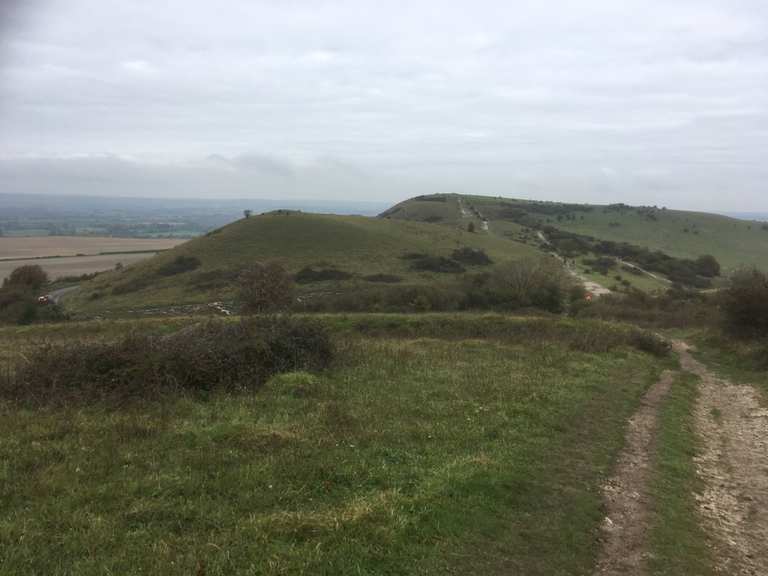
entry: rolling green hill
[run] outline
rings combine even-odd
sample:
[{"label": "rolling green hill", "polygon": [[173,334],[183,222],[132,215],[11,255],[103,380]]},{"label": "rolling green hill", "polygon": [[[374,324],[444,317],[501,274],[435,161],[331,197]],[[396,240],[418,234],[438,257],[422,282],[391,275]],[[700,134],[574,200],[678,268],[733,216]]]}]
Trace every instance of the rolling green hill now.
[{"label": "rolling green hill", "polygon": [[[445,224],[465,226],[467,222],[486,218],[491,231],[516,238],[520,231],[520,223],[548,225],[564,231],[616,242],[626,242],[654,250],[658,250],[675,257],[694,259],[704,254],[710,254],[716,257],[726,272],[742,265],[753,265],[764,269],[768,268],[768,225],[760,222],[740,220],[715,214],[681,211],[655,207],[634,207],[621,204],[603,206],[597,205],[544,202],[493,197],[446,194],[419,197],[400,203],[381,215],[385,218],[439,222]],[[466,213],[462,215],[462,205]]]},{"label": "rolling green hill", "polygon": [[493,235],[471,234],[461,230],[428,223],[353,216],[324,215],[281,211],[240,220],[129,268],[103,274],[84,284],[78,292],[68,297],[67,304],[74,309],[94,313],[106,310],[199,303],[232,298],[234,281],[240,271],[251,263],[277,261],[293,274],[308,268],[317,271],[332,271],[338,278],[300,284],[300,293],[352,290],[373,286],[380,280],[408,284],[432,283],[438,278],[447,278],[454,274],[414,270],[413,261],[402,257],[409,254],[425,254],[430,256],[449,258],[454,250],[465,247],[483,250],[495,263],[537,255],[536,247]]},{"label": "rolling green hill", "polygon": [[[668,288],[671,279],[699,287],[712,286],[712,281],[685,270],[690,282],[675,267],[692,265],[703,254],[713,254],[726,272],[742,264],[768,268],[768,225],[709,214],[622,205],[598,206],[451,194],[420,196],[395,205],[377,218],[312,214],[283,210],[243,219],[195,239],[137,265],[98,276],[67,297],[69,308],[87,313],[210,303],[234,298],[237,275],[251,263],[277,261],[299,279],[299,295],[308,299],[361,291],[392,283],[404,286],[431,284],[462,274],[462,270],[420,271],[408,254],[450,260],[455,250],[466,247],[483,251],[496,263],[549,253],[556,249],[578,276],[612,289],[637,288],[646,291]],[[629,242],[633,249],[647,250],[644,255],[618,254],[623,261],[601,270],[599,258],[606,255],[604,241],[614,242],[610,250]],[[671,268],[642,257],[661,250]],[[646,267],[645,274],[628,266],[634,263]],[[464,265],[464,269],[471,272],[474,266]]]}]

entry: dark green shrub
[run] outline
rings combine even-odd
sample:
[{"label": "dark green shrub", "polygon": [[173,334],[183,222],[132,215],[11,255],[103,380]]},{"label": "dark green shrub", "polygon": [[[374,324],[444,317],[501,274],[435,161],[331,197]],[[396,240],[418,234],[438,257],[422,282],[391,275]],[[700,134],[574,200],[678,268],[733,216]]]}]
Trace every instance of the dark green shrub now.
[{"label": "dark green shrub", "polygon": [[76,400],[144,398],[170,391],[210,392],[216,390],[233,390],[256,389],[275,373],[297,370],[318,370],[327,367],[333,358],[333,348],[327,331],[316,322],[271,316],[234,323],[216,321],[195,325],[168,336],[132,335],[115,342],[90,341],[58,345],[43,345],[27,355],[27,360],[18,366],[12,379],[5,382],[0,390],[5,398],[46,403],[63,403]]},{"label": "dark green shrub", "polygon": [[463,264],[483,266],[492,264],[492,261],[482,249],[477,249],[469,247],[463,247],[453,251],[452,255],[452,259]]},{"label": "dark green shrub", "polygon": [[198,258],[191,256],[179,255],[158,269],[158,274],[162,276],[170,276],[194,270],[202,264]]},{"label": "dark green shrub", "polygon": [[312,267],[305,267],[293,276],[297,284],[306,284],[324,281],[340,281],[350,279],[352,275],[344,271],[333,268],[315,269]]},{"label": "dark green shrub", "polygon": [[13,270],[9,276],[3,282],[3,287],[20,287],[29,290],[34,291],[39,289],[49,281],[47,273],[38,265],[24,265]]},{"label": "dark green shrub", "polygon": [[562,265],[551,257],[537,260],[533,259],[506,263],[487,273],[474,275],[466,280],[465,287],[466,295],[465,308],[490,308],[513,309],[532,307],[558,313],[564,311],[567,307],[571,291],[576,282],[564,269]]},{"label": "dark green shrub", "polygon": [[652,332],[644,330],[631,330],[629,337],[629,342],[633,347],[656,356],[662,357],[668,355],[671,349],[671,345],[667,340]]},{"label": "dark green shrub", "polygon": [[424,271],[440,273],[461,273],[466,270],[461,264],[451,259],[439,256],[425,256],[413,259],[411,266],[412,269],[418,271]]},{"label": "dark green shrub", "polygon": [[755,268],[744,268],[736,272],[731,276],[728,288],[720,292],[720,300],[727,327],[732,331],[749,336],[761,336],[768,335],[768,275]]},{"label": "dark green shrub", "polygon": [[720,275],[721,268],[719,262],[711,255],[701,255],[695,262],[696,271],[699,275],[707,277],[715,277]]}]

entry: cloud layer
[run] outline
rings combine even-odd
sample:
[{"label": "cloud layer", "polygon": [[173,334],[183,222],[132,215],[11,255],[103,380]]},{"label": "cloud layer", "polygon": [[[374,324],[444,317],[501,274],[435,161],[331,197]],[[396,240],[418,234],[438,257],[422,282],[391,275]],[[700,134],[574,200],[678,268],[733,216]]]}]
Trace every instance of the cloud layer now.
[{"label": "cloud layer", "polygon": [[642,203],[706,209],[768,209],[765,156],[768,149],[768,5],[758,0],[586,0],[579,2],[545,0],[526,6],[500,1],[453,2],[449,1],[232,0],[215,3],[99,0],[35,0],[7,4],[0,15],[0,191],[147,195],[264,196],[387,199],[440,190],[568,200]]}]

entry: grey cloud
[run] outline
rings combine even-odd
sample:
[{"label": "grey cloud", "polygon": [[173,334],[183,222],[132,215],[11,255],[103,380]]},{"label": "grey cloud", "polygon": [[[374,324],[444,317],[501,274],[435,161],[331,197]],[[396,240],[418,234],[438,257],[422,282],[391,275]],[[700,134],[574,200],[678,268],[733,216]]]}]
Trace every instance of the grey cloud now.
[{"label": "grey cloud", "polygon": [[3,32],[0,63],[0,155],[5,159],[0,190],[59,191],[101,193],[222,195],[263,194],[265,190],[306,197],[399,198],[412,193],[447,190],[572,200],[654,202],[666,195],[668,205],[717,209],[768,209],[761,187],[766,174],[761,162],[768,147],[768,5],[759,0],[588,0],[576,3],[547,0],[528,5],[486,0],[471,3],[455,1],[294,0],[287,2],[233,0],[217,3],[90,0],[37,0],[30,9],[0,12],[15,19]]}]

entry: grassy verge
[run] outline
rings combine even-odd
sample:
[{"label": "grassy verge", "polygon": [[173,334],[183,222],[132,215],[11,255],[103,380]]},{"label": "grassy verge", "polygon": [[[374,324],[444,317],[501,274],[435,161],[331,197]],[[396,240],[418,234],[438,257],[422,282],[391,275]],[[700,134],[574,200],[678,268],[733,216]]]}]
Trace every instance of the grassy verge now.
[{"label": "grassy verge", "polygon": [[696,443],[693,426],[693,411],[697,393],[697,377],[690,374],[679,374],[660,412],[655,472],[651,487],[654,498],[654,507],[650,537],[651,548],[650,573],[657,576],[678,575],[704,576],[714,574],[712,559],[706,536],[699,525],[694,494],[699,487],[693,460]]},{"label": "grassy verge", "polygon": [[741,339],[727,335],[715,329],[699,332],[693,340],[696,346],[695,355],[717,374],[739,383],[756,385],[768,398],[768,339],[759,340]]},{"label": "grassy verge", "polygon": [[622,444],[625,423],[647,387],[659,377],[663,361],[623,346],[597,353],[578,349],[555,338],[525,342],[483,338],[369,337],[348,333],[339,336],[339,361],[334,368],[320,375],[296,373],[276,377],[256,394],[217,394],[205,401],[176,395],[157,402],[140,401],[117,410],[98,404],[68,408],[27,410],[10,404],[0,405],[0,574],[148,574],[456,574],[477,573],[582,574],[591,572],[602,514],[600,484]]}]

